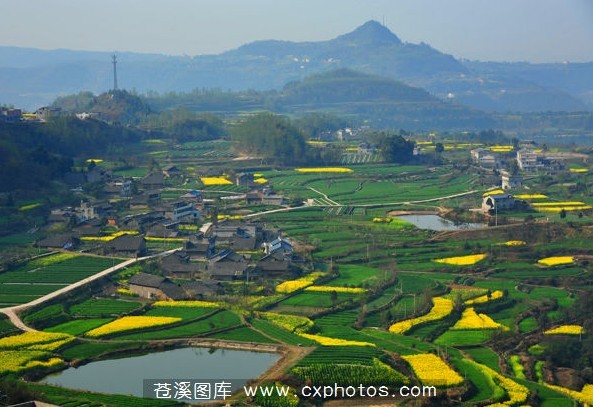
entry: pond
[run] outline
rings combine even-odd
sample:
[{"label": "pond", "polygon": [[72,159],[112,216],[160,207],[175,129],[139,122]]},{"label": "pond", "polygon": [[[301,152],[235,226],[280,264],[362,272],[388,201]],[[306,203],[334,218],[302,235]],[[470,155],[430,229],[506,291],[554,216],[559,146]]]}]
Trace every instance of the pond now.
[{"label": "pond", "polygon": [[486,225],[481,223],[456,223],[452,221],[433,214],[412,214],[410,215],[400,215],[396,217],[399,219],[404,220],[415,225],[417,228],[438,231],[447,231],[469,229],[477,229],[486,227]]},{"label": "pond", "polygon": [[119,359],[114,359],[94,362],[75,368],[69,368],[53,375],[47,376],[42,382],[69,388],[114,394],[121,394],[143,397],[143,380],[152,379],[158,382],[175,379],[186,379],[208,381],[231,381],[233,390],[241,387],[250,379],[257,378],[281,358],[279,354],[237,350],[200,348],[190,347]]}]

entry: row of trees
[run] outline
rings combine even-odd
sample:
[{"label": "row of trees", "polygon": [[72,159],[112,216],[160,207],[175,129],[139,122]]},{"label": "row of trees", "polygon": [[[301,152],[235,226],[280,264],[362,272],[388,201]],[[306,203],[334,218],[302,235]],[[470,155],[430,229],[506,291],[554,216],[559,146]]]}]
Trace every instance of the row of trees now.
[{"label": "row of trees", "polygon": [[[271,113],[259,113],[248,118],[237,124],[231,131],[231,136],[237,150],[246,154],[260,156],[272,163],[283,165],[316,165],[337,163],[341,157],[341,150],[332,147],[320,148],[311,147],[307,144],[303,129],[307,129],[308,124],[323,123],[323,117],[311,116],[310,122],[305,117],[292,122],[287,118]],[[386,162],[395,163],[406,163],[413,160],[414,142],[406,140],[400,133],[386,132],[374,132],[367,135],[368,139],[378,146]],[[320,132],[323,126],[318,125],[315,130]]]}]

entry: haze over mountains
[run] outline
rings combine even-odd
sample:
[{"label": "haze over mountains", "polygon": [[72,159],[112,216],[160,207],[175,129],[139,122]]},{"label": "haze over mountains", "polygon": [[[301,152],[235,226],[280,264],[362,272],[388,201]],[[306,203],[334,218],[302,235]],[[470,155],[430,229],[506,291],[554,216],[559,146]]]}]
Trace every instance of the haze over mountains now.
[{"label": "haze over mountains", "polygon": [[[487,111],[574,111],[593,110],[593,63],[536,64],[464,61],[440,52],[425,44],[403,43],[397,36],[378,22],[370,21],[351,32],[328,41],[315,42],[257,41],[218,55],[186,57],[130,53],[118,53],[118,79],[120,87],[141,92],[187,92],[197,88],[219,88],[225,90],[262,90],[281,89],[290,81],[300,81],[313,74],[345,68],[397,80],[409,85],[422,88],[439,98]],[[86,90],[97,93],[110,89],[113,83],[110,53],[58,50],[50,51],[0,46],[0,102],[30,109],[49,104],[58,96]]]}]

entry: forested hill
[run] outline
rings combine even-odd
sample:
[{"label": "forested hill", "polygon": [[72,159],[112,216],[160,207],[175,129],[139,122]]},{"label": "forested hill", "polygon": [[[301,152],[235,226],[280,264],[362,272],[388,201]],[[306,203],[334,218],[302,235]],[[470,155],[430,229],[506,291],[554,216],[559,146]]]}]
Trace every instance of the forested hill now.
[{"label": "forested hill", "polygon": [[315,110],[346,117],[355,122],[364,122],[377,128],[405,128],[410,130],[480,129],[493,127],[494,122],[489,115],[453,102],[444,102],[425,91],[388,78],[366,74],[347,69],[341,69],[309,76],[302,80],[288,83],[279,91],[263,91],[229,92],[209,90],[198,90],[188,93],[168,93],[161,96],[146,97],[146,101],[154,110],[161,111],[178,107],[184,107],[194,111],[208,111],[226,115],[232,115],[247,111],[265,110],[296,115],[302,115]]},{"label": "forested hill", "polygon": [[[375,21],[369,21],[350,32],[330,40],[317,42],[257,41],[217,55],[204,55],[193,57],[122,53],[118,55],[118,77],[120,86],[140,92],[185,92],[199,88],[217,88],[234,91],[257,90],[280,90],[288,82],[301,80],[311,75],[342,68],[347,68],[400,81],[412,86],[419,87],[444,100],[450,98],[472,107],[497,111],[571,111],[593,109],[593,84],[587,78],[593,77],[593,64],[523,64],[470,63],[439,51],[424,43],[416,44],[403,41],[386,27]],[[51,51],[4,47],[0,47],[0,103],[6,103],[29,109],[50,103],[56,96],[86,90],[96,93],[105,92],[113,83],[110,53],[55,50]]]},{"label": "forested hill", "polygon": [[346,69],[341,69],[333,71],[310,76],[303,80],[289,83],[283,88],[280,98],[283,103],[288,105],[295,104],[318,104],[351,102],[362,101],[366,102],[375,101],[409,103],[438,102],[438,100],[422,89],[409,86],[397,81],[377,76],[365,74]]},{"label": "forested hill", "polygon": [[4,192],[19,189],[36,190],[47,187],[51,181],[58,179],[71,169],[74,158],[89,158],[108,153],[112,154],[116,152],[123,155],[127,146],[132,143],[140,141],[145,135],[141,132],[127,127],[111,126],[105,123],[93,120],[79,120],[74,118],[58,117],[46,123],[28,123],[12,124],[0,123],[0,191]]}]

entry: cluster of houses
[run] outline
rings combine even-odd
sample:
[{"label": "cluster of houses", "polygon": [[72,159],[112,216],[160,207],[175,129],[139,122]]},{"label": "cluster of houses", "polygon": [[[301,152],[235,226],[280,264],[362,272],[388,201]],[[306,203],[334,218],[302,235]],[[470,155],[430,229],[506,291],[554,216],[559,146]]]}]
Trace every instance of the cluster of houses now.
[{"label": "cluster of houses", "polygon": [[0,107],[0,122],[9,123],[16,123],[25,121],[44,122],[53,116],[60,116],[64,114],[60,108],[48,107],[42,107],[38,109],[33,113],[28,113],[24,112],[20,109],[12,108]]},{"label": "cluster of houses", "polygon": [[[187,299],[204,299],[224,292],[223,281],[248,281],[256,277],[263,278],[281,275],[289,272],[304,260],[294,254],[294,248],[289,241],[281,237],[263,244],[265,255],[257,260],[252,260],[249,255],[240,254],[230,249],[225,249],[215,253],[213,247],[213,238],[199,237],[185,241],[184,248],[162,258],[159,262],[160,275],[151,274],[142,272],[134,275],[128,280],[129,290],[141,297],[178,300]],[[194,240],[199,239],[205,240],[202,245]],[[203,261],[198,262],[192,261],[198,258]]]},{"label": "cluster of houses", "polygon": [[[129,289],[141,296],[176,299],[206,297],[220,292],[224,281],[247,280],[298,271],[306,260],[294,253],[293,243],[281,236],[280,231],[264,228],[260,223],[215,218],[210,222],[204,220],[211,217],[212,211],[209,200],[204,200],[200,191],[191,190],[174,199],[162,199],[161,195],[168,179],[181,176],[181,172],[172,164],[136,180],[114,177],[111,172],[91,163],[87,172],[67,174],[66,179],[76,192],[90,182],[100,186],[104,200],[93,202],[82,200],[78,206],[54,208],[47,221],[52,230],[68,230],[63,233],[50,233],[47,238],[36,240],[36,246],[49,249],[76,249],[87,239],[85,248],[98,254],[109,256],[138,258],[148,255],[148,243],[152,237],[158,242],[171,238],[176,238],[181,249],[158,260],[159,275],[140,273],[129,279]],[[268,187],[257,184],[251,174],[237,174],[235,184],[252,188],[248,193],[242,194],[240,198],[248,203],[283,205],[284,197],[275,193]],[[134,231],[109,239],[95,239],[107,225],[113,230]]]},{"label": "cluster of houses", "polygon": [[[534,151],[528,141],[520,144],[520,149],[515,154],[515,159],[520,170],[524,172],[531,173],[535,172],[551,174],[563,170],[565,166],[562,160],[557,157],[552,158],[548,155]],[[483,168],[492,170],[503,168],[504,164],[502,153],[498,153],[484,148],[477,148],[470,151],[471,159],[473,163]]]}]

